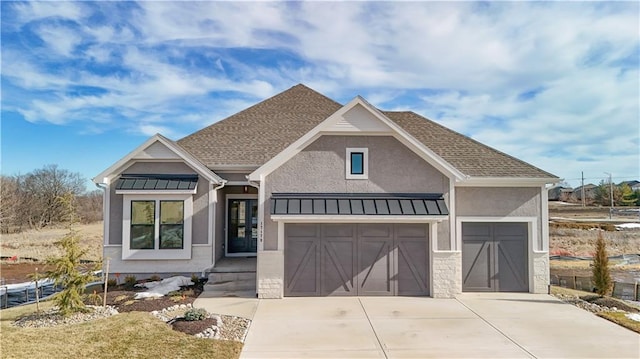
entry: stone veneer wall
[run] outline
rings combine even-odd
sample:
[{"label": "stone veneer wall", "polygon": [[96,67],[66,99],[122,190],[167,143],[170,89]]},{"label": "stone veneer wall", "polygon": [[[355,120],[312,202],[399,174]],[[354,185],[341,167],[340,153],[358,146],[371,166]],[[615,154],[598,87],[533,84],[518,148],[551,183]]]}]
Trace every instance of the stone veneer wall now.
[{"label": "stone veneer wall", "polygon": [[548,293],[549,289],[549,280],[550,276],[549,269],[549,257],[548,252],[534,252],[531,253],[533,260],[533,293],[543,294]]},{"label": "stone veneer wall", "polygon": [[258,253],[257,262],[257,267],[258,279],[257,288],[258,298],[265,299],[276,299],[283,298],[284,282],[284,253],[281,251],[262,251]]},{"label": "stone veneer wall", "polygon": [[435,298],[452,298],[461,293],[462,285],[462,269],[461,252],[447,251],[431,251],[432,261],[432,289],[431,296]]}]

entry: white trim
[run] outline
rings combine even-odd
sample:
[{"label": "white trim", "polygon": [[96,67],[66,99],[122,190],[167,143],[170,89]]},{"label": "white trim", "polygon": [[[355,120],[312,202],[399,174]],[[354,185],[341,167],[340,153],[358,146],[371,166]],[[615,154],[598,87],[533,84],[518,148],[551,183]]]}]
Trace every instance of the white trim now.
[{"label": "white trim", "polygon": [[543,254],[548,252],[546,251],[539,251],[534,248],[535,242],[538,241],[538,217],[488,217],[462,216],[456,218],[457,232],[460,244],[462,241],[462,222],[496,222],[500,223],[519,222],[524,222],[528,224],[528,237],[527,242],[528,256],[527,254],[528,262],[527,264],[528,268],[528,272],[529,292],[534,294],[535,290],[534,258],[533,254]]},{"label": "white trim", "polygon": [[[227,194],[225,200],[225,226],[224,230],[225,236],[225,257],[238,257],[257,256],[257,249],[256,247],[256,252],[247,252],[229,253],[228,250],[229,246],[228,242],[229,238],[229,200],[234,199],[254,199],[258,200],[258,194]],[[257,226],[258,234],[258,241],[257,246],[258,248],[260,241],[260,226],[259,219],[260,213],[259,200],[258,202],[258,228]]]},{"label": "white trim", "polygon": [[131,195],[172,195],[197,194],[197,187],[192,190],[116,190],[115,192],[116,194]]},{"label": "white trim", "polygon": [[192,244],[192,247],[207,247],[211,246],[211,244]]},{"label": "white trim", "polygon": [[281,221],[278,221],[277,224],[278,236],[277,241],[278,247],[277,247],[279,251],[283,251],[284,253],[285,233],[285,222]]},{"label": "white trim", "polygon": [[468,179],[461,181],[457,181],[455,184],[456,187],[467,187],[471,186],[476,187],[538,187],[542,185],[556,183],[561,179],[557,178],[522,178],[500,177],[469,177]]},{"label": "white trim", "polygon": [[[192,251],[192,228],[193,206],[193,195],[124,195],[123,200],[122,247],[122,260],[179,260],[177,259],[187,260],[191,259]],[[156,207],[155,215],[155,232],[154,249],[130,249],[131,201],[137,200],[152,200],[158,202],[164,200],[184,200],[183,249],[159,249],[159,220],[160,210]]]},{"label": "white trim", "polygon": [[208,227],[207,225],[208,234],[207,239],[209,244],[213,246],[212,253],[212,265],[215,264],[215,225],[214,227],[215,219],[215,203],[217,199],[217,192],[214,187],[213,183],[209,183],[208,186]]},{"label": "white trim", "polygon": [[[142,161],[146,162],[153,159],[136,159],[136,155],[145,150],[157,142],[161,143],[183,160],[188,166],[211,182],[220,183],[225,181],[214,173],[188,152],[174,142],[159,134],[155,134],[142,144],[105,170],[92,179],[94,183],[108,183],[116,176],[120,173],[129,162]],[[156,159],[165,162],[176,162],[176,159]]]},{"label": "white trim", "polygon": [[427,259],[428,257],[429,285],[429,296],[433,297],[434,285],[434,274],[435,272],[433,266],[433,257],[432,252],[433,254],[435,248],[437,248],[437,223],[432,223],[428,228],[428,236],[429,234],[428,243],[428,252]]},{"label": "white trim", "polygon": [[[361,97],[358,96],[352,100],[289,146],[250,174],[249,180],[254,181],[258,181],[262,175],[264,177],[279,167],[327,131],[331,133],[337,132],[331,128],[341,119],[346,112],[358,105],[362,106],[369,111],[377,119],[389,127],[393,131],[389,135],[393,135],[398,140],[448,177],[457,180],[462,180],[467,177],[461,172],[432,151],[404,130]],[[351,134],[360,135],[360,132],[346,131],[340,134],[344,135]]]},{"label": "white trim", "polygon": [[[452,179],[449,179],[449,214],[450,218],[456,218],[456,193],[454,182]],[[457,242],[456,237],[456,225],[454,220],[449,220],[450,251],[459,251],[460,247]]]},{"label": "white trim", "polygon": [[540,203],[541,217],[541,236],[539,245],[537,249],[542,252],[548,252],[549,248],[549,226],[548,197],[548,191],[544,185],[541,188],[541,199]]},{"label": "white trim", "polygon": [[292,223],[433,223],[440,222],[449,218],[449,216],[411,216],[375,215],[318,215],[314,216],[304,215],[271,215],[271,220],[279,222]]},{"label": "white trim", "polygon": [[103,247],[122,247],[122,244],[104,244]]},{"label": "white trim", "polygon": [[264,178],[262,175],[260,179],[260,184],[258,190],[258,204],[259,208],[258,219],[259,232],[258,234],[259,238],[257,251],[264,251],[264,232],[265,214],[266,196],[266,192]]},{"label": "white trim", "polygon": [[217,165],[219,166],[214,166],[210,169],[214,171],[214,172],[235,173],[249,173],[256,170],[260,166],[258,165]]},{"label": "white trim", "polygon": [[[347,147],[346,150],[345,173],[346,179],[368,179],[368,171],[369,167],[368,165],[369,161],[368,152],[368,148],[351,148]],[[352,153],[362,153],[363,157],[362,162],[362,166],[363,174],[355,174],[351,173],[351,157]]]},{"label": "white trim", "polygon": [[110,184],[104,184],[103,193],[103,246],[109,245],[110,233],[110,192]]}]

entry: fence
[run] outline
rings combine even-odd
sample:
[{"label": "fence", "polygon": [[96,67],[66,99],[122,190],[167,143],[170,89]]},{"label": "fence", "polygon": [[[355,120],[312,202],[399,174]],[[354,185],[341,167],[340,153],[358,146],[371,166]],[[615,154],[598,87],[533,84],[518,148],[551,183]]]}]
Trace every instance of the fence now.
[{"label": "fence", "polygon": [[[551,275],[550,278],[551,285],[554,285],[562,287],[590,292],[594,292],[594,288],[591,277],[571,276],[565,276]],[[621,299],[627,300],[640,301],[640,283],[627,283],[614,281],[612,296]]]}]

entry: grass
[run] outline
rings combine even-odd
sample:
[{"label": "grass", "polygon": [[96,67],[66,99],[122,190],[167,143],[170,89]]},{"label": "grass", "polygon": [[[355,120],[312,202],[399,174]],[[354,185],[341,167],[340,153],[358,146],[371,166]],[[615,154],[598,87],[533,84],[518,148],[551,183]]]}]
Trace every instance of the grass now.
[{"label": "grass", "polygon": [[640,333],[640,322],[636,321],[630,319],[625,316],[626,313],[616,312],[602,312],[597,314],[599,316],[631,330],[637,333]]},{"label": "grass", "polygon": [[[44,328],[21,328],[10,325],[16,318],[35,311],[34,304],[0,311],[1,358],[33,358],[42,357],[45,352],[47,358],[77,358],[81,357],[108,358],[238,358],[243,345],[237,342],[200,339],[173,330],[166,324],[147,313],[141,312],[123,313],[107,318],[79,324]],[[47,302],[40,305],[42,309],[50,308],[52,304]]]},{"label": "grass", "polygon": [[[603,318],[613,322],[619,325],[629,329],[635,332],[640,333],[640,322],[634,321],[630,319],[625,316],[626,313],[616,312],[601,312],[596,314]],[[578,297],[593,296],[593,293],[570,289],[561,287],[553,286],[551,288],[551,294],[573,295]],[[615,298],[606,298],[614,300],[621,303],[626,304],[626,303]]]}]

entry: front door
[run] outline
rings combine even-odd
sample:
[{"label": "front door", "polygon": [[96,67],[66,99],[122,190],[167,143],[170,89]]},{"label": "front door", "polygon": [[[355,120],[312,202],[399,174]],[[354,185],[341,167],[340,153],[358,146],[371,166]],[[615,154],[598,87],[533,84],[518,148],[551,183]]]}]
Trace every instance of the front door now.
[{"label": "front door", "polygon": [[228,199],[227,253],[229,256],[255,255],[257,248],[257,240],[258,204],[257,199]]}]

